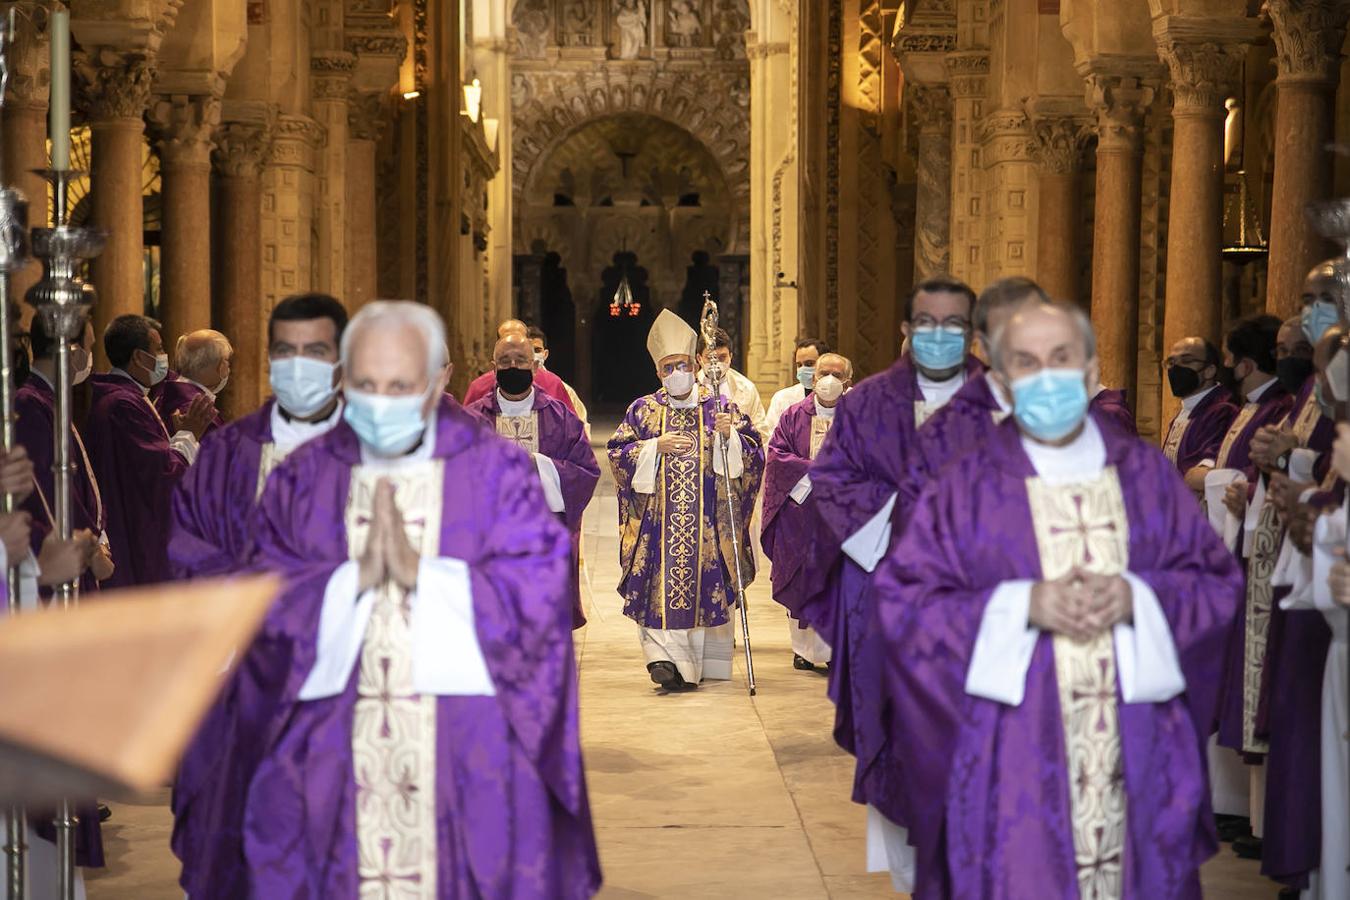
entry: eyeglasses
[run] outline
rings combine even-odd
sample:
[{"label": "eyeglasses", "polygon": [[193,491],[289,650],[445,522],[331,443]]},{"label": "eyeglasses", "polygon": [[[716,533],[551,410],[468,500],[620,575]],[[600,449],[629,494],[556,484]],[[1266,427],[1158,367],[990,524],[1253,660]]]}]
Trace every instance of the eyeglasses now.
[{"label": "eyeglasses", "polygon": [[661,366],[660,371],[663,376],[668,376],[678,371],[687,373],[692,371],[692,366],[686,362],[679,362],[677,363],[671,363]]},{"label": "eyeglasses", "polygon": [[953,332],[965,333],[971,326],[969,321],[958,316],[949,317],[940,322],[928,314],[921,314],[912,321],[913,328],[940,328]]}]

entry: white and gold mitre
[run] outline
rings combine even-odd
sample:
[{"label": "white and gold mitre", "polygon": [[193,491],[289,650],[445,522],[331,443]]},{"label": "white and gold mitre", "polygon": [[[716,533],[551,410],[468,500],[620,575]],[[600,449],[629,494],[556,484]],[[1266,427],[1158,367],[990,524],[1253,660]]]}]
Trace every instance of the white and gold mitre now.
[{"label": "white and gold mitre", "polygon": [[680,316],[668,310],[662,310],[652,325],[647,341],[647,348],[655,364],[659,366],[661,360],[672,355],[687,355],[694,358],[697,351],[697,334]]}]

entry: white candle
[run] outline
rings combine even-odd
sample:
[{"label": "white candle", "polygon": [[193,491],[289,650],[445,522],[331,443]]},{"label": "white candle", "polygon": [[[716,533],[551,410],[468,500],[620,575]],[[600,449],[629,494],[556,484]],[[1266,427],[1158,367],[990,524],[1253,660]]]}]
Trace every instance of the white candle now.
[{"label": "white candle", "polygon": [[50,17],[50,85],[49,132],[51,143],[51,167],[56,170],[68,170],[70,163],[70,114],[71,86],[70,20],[68,8],[60,7],[53,10]]}]

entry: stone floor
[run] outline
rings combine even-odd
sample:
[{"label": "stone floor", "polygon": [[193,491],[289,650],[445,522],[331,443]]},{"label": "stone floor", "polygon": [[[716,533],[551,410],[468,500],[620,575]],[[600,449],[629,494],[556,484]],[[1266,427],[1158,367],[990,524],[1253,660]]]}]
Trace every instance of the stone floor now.
[{"label": "stone floor", "polygon": [[[893,896],[886,876],[866,874],[863,856],[864,814],[848,801],[852,762],[830,739],[831,712],[823,677],[792,670],[786,621],[761,584],[751,589],[752,627],[759,693],[749,698],[739,661],[735,681],[711,684],[693,694],[661,696],[648,683],[633,624],[622,617],[613,587],[617,582],[616,508],[612,481],[606,476],[586,521],[584,553],[590,624],[578,637],[584,750],[605,881],[602,897],[617,900],[648,898],[877,898]],[[171,823],[164,794],[135,804],[117,804],[104,833],[111,865],[88,880],[90,900],[180,900],[176,863],[167,848]],[[1237,860],[1227,848],[1204,869],[1206,896],[1226,900],[1273,899],[1276,888],[1258,876],[1256,864]]]}]

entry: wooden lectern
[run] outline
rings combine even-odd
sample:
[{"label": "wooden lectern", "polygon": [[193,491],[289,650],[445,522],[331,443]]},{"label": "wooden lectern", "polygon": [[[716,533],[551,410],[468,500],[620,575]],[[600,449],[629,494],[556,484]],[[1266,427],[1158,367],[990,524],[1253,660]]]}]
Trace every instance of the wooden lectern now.
[{"label": "wooden lectern", "polygon": [[172,779],[182,751],[225,681],[227,671],[251,641],[279,588],[279,581],[269,576],[164,585],[150,589],[107,592],[88,598],[77,608],[35,610],[0,622],[0,802],[51,807],[62,799],[124,798],[162,787]]}]

